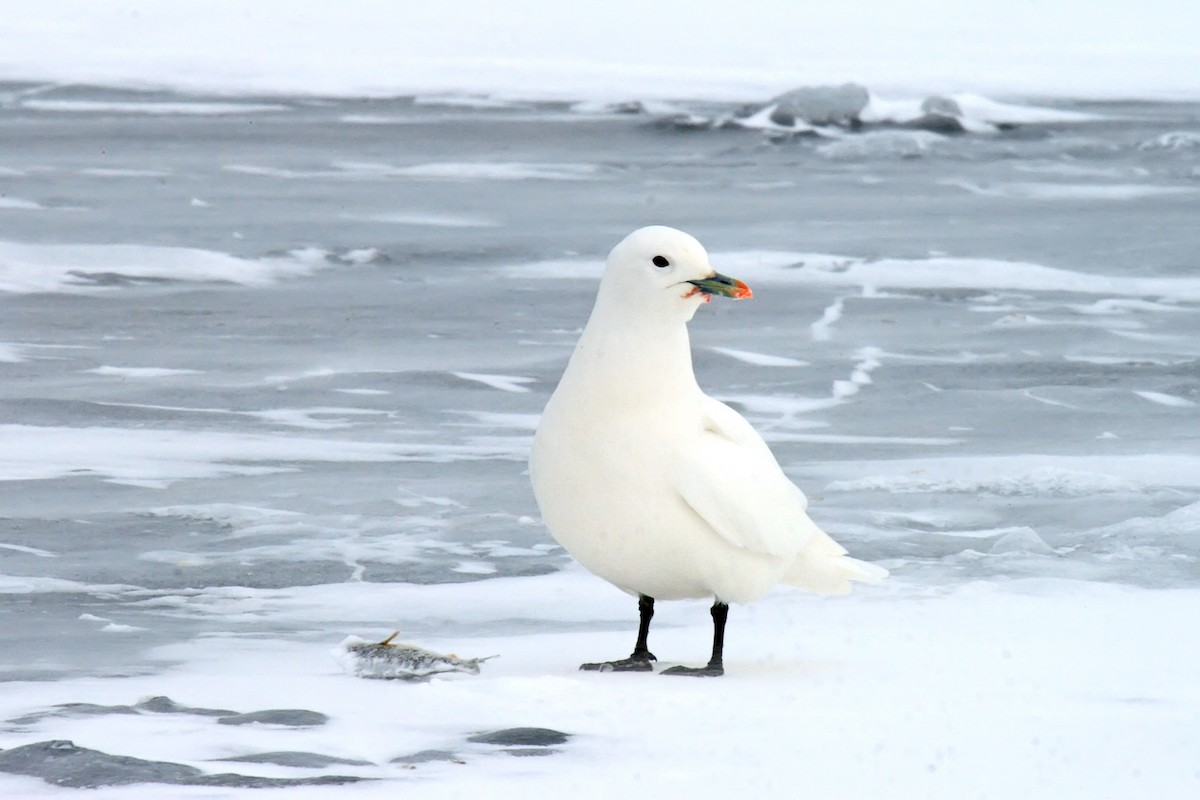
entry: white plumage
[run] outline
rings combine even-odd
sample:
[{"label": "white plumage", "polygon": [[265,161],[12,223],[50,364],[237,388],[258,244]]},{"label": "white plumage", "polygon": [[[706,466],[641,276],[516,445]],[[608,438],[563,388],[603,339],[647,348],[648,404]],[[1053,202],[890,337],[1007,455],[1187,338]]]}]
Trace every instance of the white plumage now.
[{"label": "white plumage", "polygon": [[[758,432],[732,408],[703,394],[694,377],[686,323],[713,294],[743,298],[751,293],[742,283],[715,273],[702,246],[691,235],[657,225],[635,231],[611,251],[590,318],[558,386],[546,408],[533,443],[529,470],[538,504],[554,538],[586,568],[631,594],[660,599],[713,597],[718,605],[754,601],[780,581],[827,594],[846,593],[852,580],[879,580],[887,571],[855,560],[807,517],[805,496],[786,476]],[[643,608],[642,651],[649,620]],[[713,653],[719,670],[719,646]]]}]

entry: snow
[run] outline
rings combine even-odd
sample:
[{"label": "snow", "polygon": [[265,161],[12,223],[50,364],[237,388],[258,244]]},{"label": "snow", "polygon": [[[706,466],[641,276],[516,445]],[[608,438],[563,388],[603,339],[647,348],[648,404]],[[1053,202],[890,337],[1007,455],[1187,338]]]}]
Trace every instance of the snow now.
[{"label": "snow", "polygon": [[709,347],[710,350],[746,363],[758,366],[779,367],[788,367],[807,366],[805,361],[789,357],[753,352],[721,347]]},{"label": "snow", "polygon": [[[1177,620],[1200,612],[1200,593],[1193,589],[1145,591],[1073,581],[1027,580],[1000,586],[983,582],[936,594],[902,585],[831,603],[782,589],[765,603],[733,611],[727,675],[719,685],[650,675],[585,675],[574,670],[579,661],[625,651],[630,631],[431,636],[418,644],[467,656],[500,655],[482,666],[481,675],[437,678],[424,685],[364,680],[345,675],[328,653],[335,641],[272,641],[236,633],[159,650],[171,667],[157,675],[77,683],[76,700],[116,705],[163,693],[184,704],[239,709],[291,707],[300,698],[335,721],[322,727],[230,727],[184,714],[85,716],[59,720],[59,731],[78,745],[103,749],[118,741],[122,752],[142,758],[180,761],[209,770],[229,770],[211,761],[254,751],[308,751],[373,762],[334,770],[385,780],[336,790],[337,796],[390,797],[398,791],[435,791],[440,796],[518,797],[537,791],[597,797],[636,792],[713,797],[793,791],[798,781],[819,796],[877,797],[882,787],[899,797],[1130,796],[1185,797],[1194,792],[1195,690],[1163,690],[1190,686],[1200,651],[1194,637],[1177,637]],[[630,599],[599,584],[547,577],[482,581],[449,593],[440,587],[365,586],[359,597],[378,609],[479,621],[481,631],[537,609],[537,617],[628,620]],[[687,602],[660,609],[650,644],[667,662],[702,657],[708,630],[703,604]],[[539,725],[572,735],[553,759],[521,759],[463,741],[470,731]],[[7,718],[57,701],[54,684],[26,683],[0,697],[0,714]],[[429,764],[410,771],[388,759],[433,747],[459,752],[467,764]],[[55,790],[22,778],[2,777],[8,792],[55,796]],[[162,786],[93,790],[97,798],[153,796]],[[339,597],[328,593],[289,613],[331,615],[319,603]],[[209,789],[171,788],[172,797],[226,796]],[[280,774],[270,766],[237,765],[244,774]],[[337,606],[361,620],[370,610],[344,601]],[[29,736],[0,733],[10,745]]]},{"label": "snow", "polygon": [[457,372],[452,372],[454,376],[468,381],[477,382],[498,390],[516,393],[525,393],[530,390],[525,384],[534,382],[534,378],[518,376]]},{"label": "snow", "polygon": [[[180,0],[167,4],[138,0],[48,0],[33,7],[9,0],[0,9],[8,23],[0,33],[0,78],[168,88],[248,94],[476,96],[485,104],[493,98],[617,99],[656,98],[764,99],[794,87],[856,80],[892,96],[916,96],[929,92],[1035,96],[1196,98],[1200,56],[1192,40],[1198,11],[1175,0],[1115,0],[1100,5],[1074,0],[969,8],[947,0],[914,0],[901,15],[881,0],[856,0],[814,8],[756,0],[732,6],[722,1],[643,3],[615,0],[549,8],[533,0],[515,0],[500,14],[482,0],[385,7],[367,0],[307,3],[302,8],[277,0],[245,4]],[[228,113],[222,103],[200,113]],[[987,100],[973,104],[987,113]]]}]

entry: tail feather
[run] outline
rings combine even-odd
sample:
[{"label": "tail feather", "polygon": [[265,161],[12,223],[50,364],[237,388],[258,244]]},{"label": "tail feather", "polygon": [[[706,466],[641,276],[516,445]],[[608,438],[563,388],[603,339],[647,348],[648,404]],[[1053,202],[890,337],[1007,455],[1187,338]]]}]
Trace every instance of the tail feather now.
[{"label": "tail feather", "polygon": [[844,566],[849,575],[850,580],[871,584],[878,583],[889,575],[889,571],[885,568],[878,565],[849,557],[845,557],[842,561],[847,562]]},{"label": "tail feather", "polygon": [[786,583],[821,594],[834,595],[848,594],[851,590],[851,582],[877,583],[889,574],[887,570],[877,565],[855,559],[847,555],[847,551],[824,532],[814,527],[817,533],[799,554],[783,579]]}]

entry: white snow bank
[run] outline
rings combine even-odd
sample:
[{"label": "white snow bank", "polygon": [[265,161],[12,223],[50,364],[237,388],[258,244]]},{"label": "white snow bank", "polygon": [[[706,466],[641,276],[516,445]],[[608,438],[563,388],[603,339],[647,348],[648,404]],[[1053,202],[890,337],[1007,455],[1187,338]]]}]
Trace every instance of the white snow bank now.
[{"label": "white snow bank", "polygon": [[[975,93],[960,93],[946,96],[951,108],[958,111],[967,126],[993,126],[1007,124],[1037,124],[1087,121],[1096,118],[1094,115],[1064,110],[999,102]],[[872,95],[868,104],[861,116],[863,122],[911,122],[924,116],[930,110],[927,101],[905,100],[888,100]]]},{"label": "white snow bank", "polygon": [[413,94],[579,99],[684,98],[751,100],[770,97],[793,87],[856,80],[888,94],[943,92],[1120,98],[1200,98],[1200,48],[1194,47],[1200,7],[1175,0],[1115,0],[1101,4],[1070,0],[1033,4],[963,5],[953,0],[912,0],[901,10],[883,0],[851,0],[819,7],[762,0],[641,3],[637,0],[594,0],[549,6],[537,0],[514,0],[501,6],[481,0],[386,4],[362,0],[307,3],[301,8],[282,0],[241,3],[230,0],[44,0],[38,3],[0,1],[0,79],[162,87],[221,92],[359,96]]},{"label": "white snow bank", "polygon": [[[580,673],[578,663],[628,653],[635,623],[634,601],[594,579],[575,575],[488,581],[456,586],[344,585],[324,587],[308,609],[324,621],[350,610],[337,633],[263,637],[261,616],[228,622],[233,630],[156,651],[171,666],[159,674],[27,683],[0,696],[0,718],[12,718],[63,703],[125,704],[164,693],[182,704],[228,709],[304,708],[330,715],[329,724],[304,728],[223,725],[189,714],[134,714],[52,717],[0,732],[3,749],[58,737],[114,754],[193,764],[207,771],[310,776],[313,771],[211,761],[250,753],[301,751],[365,760],[370,766],[337,765],[329,771],[381,779],[352,786],[288,790],[289,796],[387,798],[411,794],[442,797],[616,796],[787,797],[799,779],[813,797],[1177,797],[1195,782],[1197,636],[1179,636],[1179,621],[1200,614],[1200,592],[1140,590],[1094,583],[1042,580],[977,583],[946,591],[892,592],[883,587],[830,601],[782,589],[755,606],[733,608],[728,629],[725,677],[716,682],[673,679],[658,675]],[[438,636],[412,640],[440,652],[500,655],[477,676],[455,675],[420,684],[360,680],[340,672],[328,651],[348,633],[382,638],[390,625],[431,612],[448,621]],[[649,642],[664,664],[702,662],[711,626],[703,603],[662,603]],[[571,734],[557,754],[521,759],[465,740],[474,732],[535,725]],[[465,763],[390,764],[396,757],[434,748],[456,752]],[[55,791],[27,778],[0,775],[0,792],[13,797]],[[162,786],[91,789],[98,800],[162,796]],[[566,605],[585,626],[565,630],[550,623]],[[213,797],[212,787],[171,787],[172,797]],[[259,797],[262,790],[223,789],[221,797]],[[532,629],[512,626],[513,619],[547,619]],[[377,613],[370,629],[352,621]]]}]

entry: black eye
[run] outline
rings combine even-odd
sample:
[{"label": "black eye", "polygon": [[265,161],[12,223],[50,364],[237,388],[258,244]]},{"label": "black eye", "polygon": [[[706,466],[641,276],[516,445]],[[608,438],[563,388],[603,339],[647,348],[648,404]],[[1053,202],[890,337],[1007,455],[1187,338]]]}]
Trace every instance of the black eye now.
[{"label": "black eye", "polygon": [[660,255],[656,255],[652,260],[652,262],[656,267],[663,268],[670,266],[670,263],[668,259]]}]

